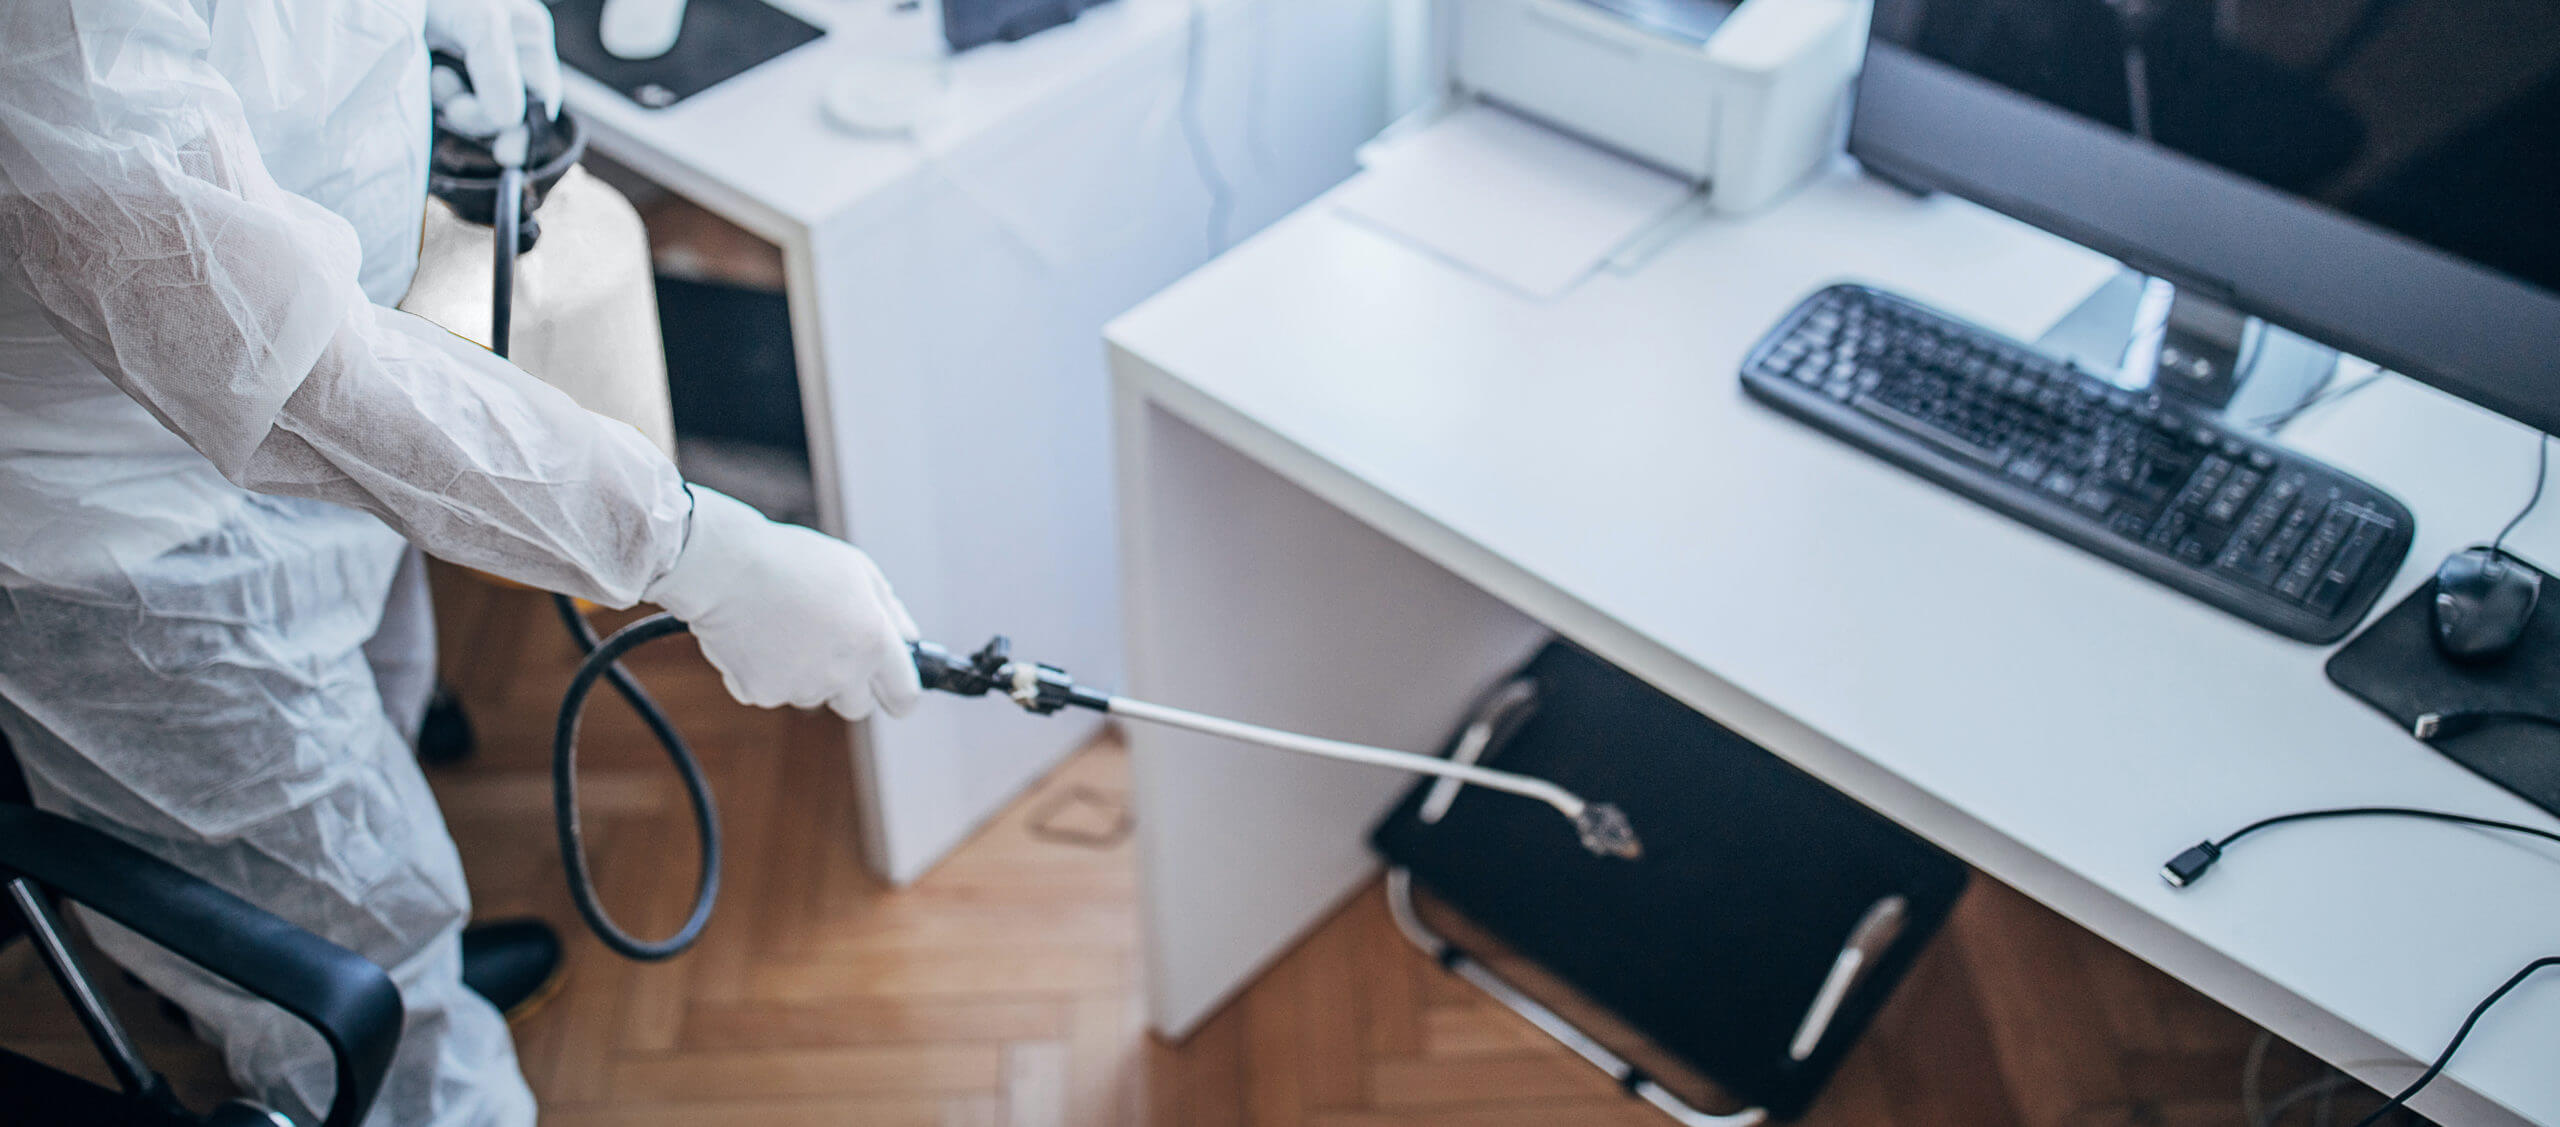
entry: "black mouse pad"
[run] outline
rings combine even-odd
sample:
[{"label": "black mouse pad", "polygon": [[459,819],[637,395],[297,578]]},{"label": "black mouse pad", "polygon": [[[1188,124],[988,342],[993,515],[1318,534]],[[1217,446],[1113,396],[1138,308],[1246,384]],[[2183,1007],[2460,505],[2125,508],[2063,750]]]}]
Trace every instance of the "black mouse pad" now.
[{"label": "black mouse pad", "polygon": [[[2332,682],[2408,729],[2423,714],[2498,710],[2560,715],[2560,613],[2551,606],[2560,592],[2545,570],[2544,597],[2516,650],[2500,662],[2476,665],[2455,663],[2434,648],[2430,613],[2434,584],[2423,585],[2337,652],[2325,667]],[[2560,726],[2521,721],[2492,721],[2469,733],[2437,737],[2426,746],[2554,814],[2560,814]]]},{"label": "black mouse pad", "polygon": [[603,47],[598,28],[605,0],[559,0],[551,5],[557,53],[563,63],[616,90],[647,108],[666,108],[821,36],[821,29],[759,0],[689,0],[675,45],[663,56],[646,60],[617,59]]},{"label": "black mouse pad", "polygon": [[[1439,900],[1735,1097],[1791,1119],[1808,1105],[1951,909],[1970,877],[1959,860],[1635,677],[1560,641],[1543,649],[1521,672],[1538,683],[1537,710],[1481,762],[1553,780],[1590,800],[1620,805],[1644,847],[1639,861],[1594,856],[1579,846],[1571,823],[1541,803],[1479,789],[1465,789],[1436,824],[1419,817],[1433,781],[1424,779],[1373,833],[1373,845]],[[1872,905],[1893,894],[1909,902],[1903,929],[1845,1000],[1810,1058],[1794,1061],[1789,1045],[1853,929]]]}]

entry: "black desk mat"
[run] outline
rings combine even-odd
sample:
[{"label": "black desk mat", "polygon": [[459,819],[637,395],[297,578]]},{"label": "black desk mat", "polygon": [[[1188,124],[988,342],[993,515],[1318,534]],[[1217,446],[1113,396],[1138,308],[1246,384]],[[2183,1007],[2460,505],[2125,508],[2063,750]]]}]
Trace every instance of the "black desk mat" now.
[{"label": "black desk mat", "polygon": [[[1791,1119],[1807,1106],[1950,910],[1970,878],[1962,862],[1673,699],[1584,651],[1561,642],[1549,645],[1523,669],[1541,688],[1536,712],[1482,762],[1549,778],[1591,800],[1622,806],[1645,849],[1640,861],[1595,857],[1579,847],[1570,823],[1542,803],[1475,788],[1464,790],[1438,824],[1424,824],[1417,813],[1432,781],[1420,783],[1373,833],[1373,845],[1433,896],[1737,1098]],[[1910,901],[1904,929],[1840,1008],[1819,1048],[1803,1063],[1790,1059],[1788,1045],[1852,929],[1875,901],[1898,892]]]},{"label": "black desk mat", "polygon": [[649,108],[665,108],[822,36],[822,30],[760,0],[689,0],[676,43],[665,55],[644,61],[616,58],[603,47],[598,28],[605,0],[557,0],[551,4],[557,54],[562,62]]},{"label": "black desk mat", "polygon": [[[2560,713],[2560,608],[2560,585],[2545,572],[2543,599],[2515,652],[2497,664],[2469,665],[2449,661],[2435,650],[2431,636],[2430,604],[2435,590],[2431,582],[2420,587],[2336,653],[2325,667],[2332,682],[2408,729],[2422,714],[2514,710],[2544,714]],[[2446,757],[2554,814],[2560,814],[2560,727],[2526,721],[2492,721],[2469,733],[2440,737],[2426,744]]]}]

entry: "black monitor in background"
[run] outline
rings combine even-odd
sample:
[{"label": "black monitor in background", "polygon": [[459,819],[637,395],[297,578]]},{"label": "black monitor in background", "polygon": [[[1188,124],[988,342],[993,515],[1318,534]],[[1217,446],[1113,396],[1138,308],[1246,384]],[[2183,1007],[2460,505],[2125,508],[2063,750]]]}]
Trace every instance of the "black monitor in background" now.
[{"label": "black monitor in background", "polygon": [[1969,198],[2090,247],[2176,286],[2181,298],[2246,314],[2440,387],[2544,432],[2560,431],[2560,3],[2505,0],[1876,0],[1873,37],[1854,117],[1849,151],[1879,176]]}]

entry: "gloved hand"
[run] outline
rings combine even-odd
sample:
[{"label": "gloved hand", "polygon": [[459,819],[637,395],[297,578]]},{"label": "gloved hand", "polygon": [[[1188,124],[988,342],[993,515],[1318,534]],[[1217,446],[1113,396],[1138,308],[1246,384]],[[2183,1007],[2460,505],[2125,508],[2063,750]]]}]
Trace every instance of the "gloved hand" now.
[{"label": "gloved hand", "polygon": [[468,136],[487,137],[525,121],[527,93],[542,105],[547,117],[557,117],[562,94],[562,79],[555,50],[553,24],[547,7],[539,0],[427,0],[423,37],[428,47],[460,57],[469,76],[468,91],[459,77],[440,65],[431,76],[431,96],[447,127]]},{"label": "gloved hand", "polygon": [[689,623],[705,655],[739,701],[761,707],[825,705],[848,719],[860,720],[878,709],[896,717],[911,710],[923,692],[907,643],[920,635],[872,559],[849,544],[806,528],[770,521],[743,503],[699,485],[690,485],[694,506],[689,535],[673,567],[643,595]]}]

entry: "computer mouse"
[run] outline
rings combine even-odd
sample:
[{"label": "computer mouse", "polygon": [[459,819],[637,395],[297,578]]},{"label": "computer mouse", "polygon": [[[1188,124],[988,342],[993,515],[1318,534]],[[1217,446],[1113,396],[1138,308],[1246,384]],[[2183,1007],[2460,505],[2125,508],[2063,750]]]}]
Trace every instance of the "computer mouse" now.
[{"label": "computer mouse", "polygon": [[2458,552],[2447,558],[2436,574],[2431,618],[2436,648],[2450,659],[2466,662],[2489,662],[2505,657],[2521,638],[2538,605],[2541,573],[2489,548],[2481,547]]},{"label": "computer mouse", "polygon": [[686,0],[606,0],[599,17],[599,37],[608,53],[619,59],[637,61],[659,58],[671,50],[680,35],[687,7]]}]

